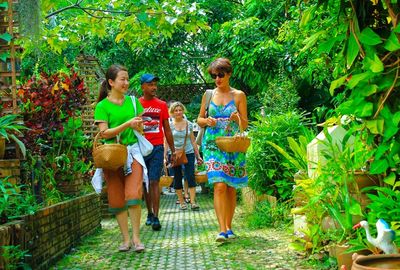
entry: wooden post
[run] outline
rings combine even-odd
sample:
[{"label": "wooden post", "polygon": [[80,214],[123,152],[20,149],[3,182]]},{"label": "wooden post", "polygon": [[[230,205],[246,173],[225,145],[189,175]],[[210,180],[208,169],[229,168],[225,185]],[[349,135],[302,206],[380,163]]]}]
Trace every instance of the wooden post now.
[{"label": "wooden post", "polygon": [[8,0],[8,23],[9,33],[12,37],[10,44],[10,49],[11,49],[10,53],[11,71],[12,75],[11,77],[12,83],[11,87],[12,91],[13,105],[13,114],[17,113],[17,109],[16,84],[16,75],[15,54],[14,33],[14,31],[13,26],[14,28],[13,9],[13,0]]}]

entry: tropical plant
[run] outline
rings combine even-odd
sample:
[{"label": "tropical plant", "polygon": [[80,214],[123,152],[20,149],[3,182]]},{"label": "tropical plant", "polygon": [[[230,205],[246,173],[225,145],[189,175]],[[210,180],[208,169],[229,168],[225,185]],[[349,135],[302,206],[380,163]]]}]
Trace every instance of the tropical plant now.
[{"label": "tropical plant", "polygon": [[26,250],[22,250],[20,246],[19,245],[15,246],[11,245],[3,245],[0,250],[5,261],[5,270],[15,270],[20,269],[27,270],[32,268],[27,264],[23,262],[24,258],[24,257],[28,255],[28,251]]},{"label": "tropical plant", "polygon": [[7,177],[0,180],[0,214],[2,221],[2,223],[6,223],[7,221],[15,219],[22,215],[33,214],[40,207],[36,203],[33,195],[28,187],[24,185],[16,185],[11,183],[7,181]]},{"label": "tropical plant", "polygon": [[86,89],[83,81],[74,70],[70,70],[71,74],[61,73],[50,75],[43,73],[38,77],[34,76],[18,90],[18,95],[21,99],[22,103],[22,112],[25,124],[29,129],[25,133],[24,141],[28,149],[34,153],[40,152],[40,144],[36,144],[39,137],[45,145],[51,142],[52,132],[64,130],[63,123],[67,122],[69,118],[80,114],[80,111],[86,101]]},{"label": "tropical plant", "polygon": [[[399,138],[400,134],[399,125],[400,117],[398,93],[400,82],[399,78],[400,62],[400,44],[399,39],[400,27],[398,23],[398,18],[400,10],[397,1],[389,1],[373,0],[369,1],[355,0],[336,1],[325,0],[323,1],[307,1],[308,8],[304,11],[301,24],[305,27],[315,26],[313,33],[308,38],[304,50],[309,49],[314,51],[320,56],[334,63],[332,73],[335,79],[331,82],[330,91],[337,101],[337,113],[343,115],[351,115],[362,120],[359,128],[366,131],[365,141],[371,148],[376,149],[375,155],[370,167],[370,173],[374,174],[389,173],[391,169],[399,168],[400,160],[397,154],[400,148]],[[326,17],[320,16],[321,12],[332,14]]]},{"label": "tropical plant", "polygon": [[0,117],[0,137],[2,136],[3,137],[7,140],[11,139],[16,142],[22,153],[24,157],[26,154],[26,149],[25,144],[16,136],[18,135],[22,136],[23,135],[22,130],[26,130],[28,128],[22,124],[20,120],[18,120],[19,116],[20,115],[12,114],[8,114],[10,115],[5,115]]},{"label": "tropical plant", "polygon": [[289,137],[296,137],[305,132],[305,124],[307,121],[305,115],[296,111],[288,111],[290,112],[275,115],[261,116],[257,116],[257,121],[253,121],[249,134],[252,139],[252,144],[247,155],[247,167],[249,178],[249,186],[259,194],[268,194],[285,200],[291,198],[293,183],[293,175],[296,171],[290,172],[281,164],[285,162],[285,158],[268,143],[272,142],[287,151],[289,147],[286,138]]}]

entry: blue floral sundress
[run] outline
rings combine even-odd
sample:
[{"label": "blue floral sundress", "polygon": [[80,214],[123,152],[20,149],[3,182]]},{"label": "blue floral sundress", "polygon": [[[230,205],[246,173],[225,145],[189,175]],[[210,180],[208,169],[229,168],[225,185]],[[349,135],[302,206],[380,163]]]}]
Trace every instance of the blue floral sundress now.
[{"label": "blue floral sundress", "polygon": [[221,151],[216,144],[215,139],[220,136],[232,136],[236,134],[239,128],[237,123],[229,120],[230,115],[237,110],[234,100],[231,100],[227,105],[216,105],[212,100],[210,103],[208,114],[210,116],[217,119],[217,125],[213,127],[206,127],[202,143],[203,155],[207,170],[208,182],[210,184],[221,182],[225,183],[229,186],[236,188],[247,187],[248,179],[245,167],[245,153],[229,153]]}]

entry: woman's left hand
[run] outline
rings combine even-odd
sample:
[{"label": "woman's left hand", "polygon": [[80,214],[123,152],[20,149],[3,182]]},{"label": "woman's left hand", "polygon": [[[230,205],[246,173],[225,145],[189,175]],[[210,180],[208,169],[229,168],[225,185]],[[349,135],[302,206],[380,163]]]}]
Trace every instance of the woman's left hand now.
[{"label": "woman's left hand", "polygon": [[231,121],[235,121],[237,124],[239,121],[239,114],[236,110],[235,112],[232,112],[229,119]]},{"label": "woman's left hand", "polygon": [[204,162],[202,158],[200,156],[196,156],[197,164],[199,165],[203,163]]}]

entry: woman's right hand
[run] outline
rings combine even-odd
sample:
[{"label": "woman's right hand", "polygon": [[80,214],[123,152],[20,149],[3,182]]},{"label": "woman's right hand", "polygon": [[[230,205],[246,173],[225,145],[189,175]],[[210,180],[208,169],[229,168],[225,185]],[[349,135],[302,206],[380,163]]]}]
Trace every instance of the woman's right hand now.
[{"label": "woman's right hand", "polygon": [[207,119],[206,117],[206,125],[212,127],[216,126],[217,122],[217,121],[216,119],[212,117],[208,117]]}]

